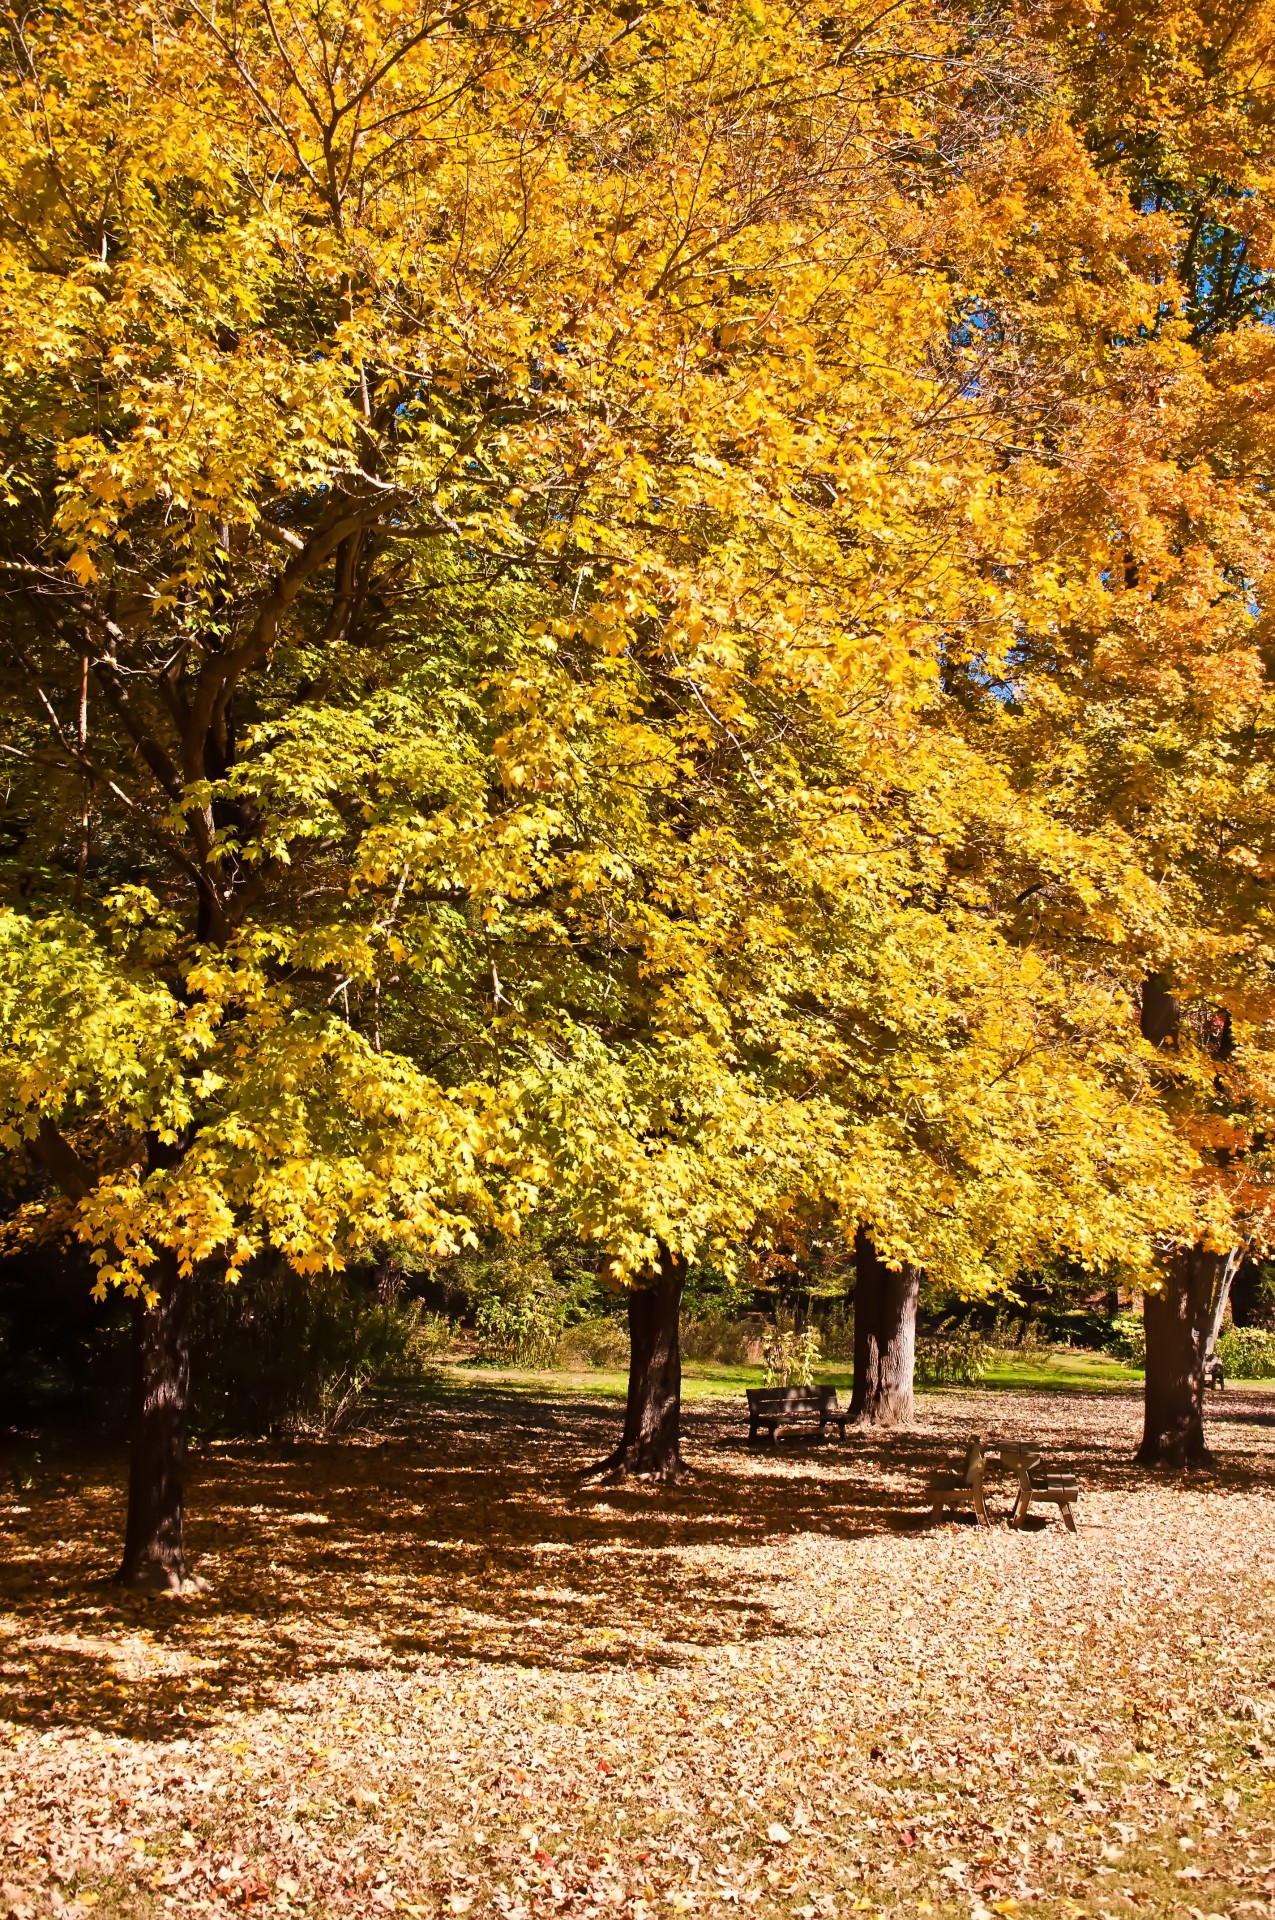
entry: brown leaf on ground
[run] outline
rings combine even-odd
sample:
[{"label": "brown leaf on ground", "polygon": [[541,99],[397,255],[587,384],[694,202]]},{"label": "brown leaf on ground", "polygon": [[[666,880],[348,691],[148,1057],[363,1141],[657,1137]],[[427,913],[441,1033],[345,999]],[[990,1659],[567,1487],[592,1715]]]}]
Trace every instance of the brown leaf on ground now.
[{"label": "brown leaf on ground", "polygon": [[[928,1394],[913,1434],[747,1451],[738,1407],[699,1403],[686,1417],[695,1481],[670,1493],[577,1490],[575,1473],[605,1448],[616,1410],[595,1402],[456,1394],[387,1413],[384,1433],[345,1444],[205,1448],[192,1475],[190,1544],[212,1591],[179,1599],[122,1596],[102,1583],[121,1518],[119,1461],[64,1460],[0,1512],[0,1916],[209,1914],[600,1916],[898,1913],[1275,1914],[1275,1654],[1269,1629],[1275,1542],[1275,1393],[1230,1390],[1210,1405],[1217,1469],[1182,1481],[1134,1468],[1139,1403],[1126,1395]],[[1082,1481],[1077,1536],[1051,1516],[1023,1533],[926,1520],[923,1476],[974,1430],[1038,1439]]]}]

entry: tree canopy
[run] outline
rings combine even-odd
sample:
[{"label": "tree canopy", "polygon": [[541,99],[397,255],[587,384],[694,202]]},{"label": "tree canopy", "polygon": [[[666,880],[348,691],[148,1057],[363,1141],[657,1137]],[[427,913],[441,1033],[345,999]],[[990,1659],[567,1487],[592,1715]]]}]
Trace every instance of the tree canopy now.
[{"label": "tree canopy", "polygon": [[[1146,1267],[1155,1235],[1183,1227],[1183,1145],[1164,1118],[1118,991],[1174,918],[1136,836],[1047,768],[1041,731],[1066,755],[1059,708],[1130,618],[1144,650],[1169,622],[1192,661],[1223,626],[1239,648],[1253,617],[1217,546],[1260,531],[1255,486],[1214,472],[1220,399],[1183,316],[1154,329],[1181,221],[1132,202],[1048,88],[1048,43],[926,9],[771,15],[761,8],[409,8],[35,10],[14,23],[3,112],[8,760],[7,1135],[59,1177],[110,1278],[135,1282],[156,1244],[235,1266],[266,1242],[317,1266],[389,1237],[437,1253],[479,1221],[509,1226],[553,1188],[625,1274],[670,1245],[737,1244],[807,1195],[878,1224],[887,1246],[990,1284],[1047,1244]],[[1193,444],[1202,530],[1172,559],[1173,615],[1158,584],[1112,591],[1130,534],[1118,495],[1183,473],[1165,431]],[[1045,895],[1066,938],[1039,937]]]}]

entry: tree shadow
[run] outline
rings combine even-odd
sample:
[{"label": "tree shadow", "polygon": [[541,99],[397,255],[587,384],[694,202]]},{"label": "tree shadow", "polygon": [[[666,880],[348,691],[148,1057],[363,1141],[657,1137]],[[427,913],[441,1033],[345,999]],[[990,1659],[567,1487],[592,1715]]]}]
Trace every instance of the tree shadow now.
[{"label": "tree shadow", "polygon": [[[39,1472],[0,1517],[0,1718],[40,1728],[90,1726],[107,1735],[173,1742],[235,1709],[287,1698],[290,1684],[320,1675],[466,1662],[558,1669],[682,1666],[697,1648],[790,1636],[783,1606],[786,1541],[815,1535],[843,1541],[884,1533],[921,1534],[930,1524],[924,1479],[976,1430],[1001,1438],[1035,1437],[1089,1489],[1118,1493],[1151,1483],[1132,1461],[1138,1413],[1091,1396],[925,1396],[915,1432],[786,1441],[774,1449],[744,1444],[742,1410],[721,1402],[687,1408],[686,1451],[696,1471],[685,1487],[580,1487],[581,1470],[608,1450],[619,1414],[613,1402],[555,1402],[488,1390],[444,1393],[388,1407],[380,1429],[336,1442],[206,1445],[191,1461],[189,1545],[210,1592],[178,1598],[126,1594],[104,1583],[122,1523],[123,1462],[116,1456],[70,1458]],[[1270,1481],[1269,1454],[1232,1449],[1229,1427],[1270,1422],[1271,1408],[1235,1397],[1226,1404],[1227,1451],[1210,1482],[1235,1489]],[[1005,1512],[1016,1484],[1007,1474],[992,1499]],[[1041,1533],[1056,1518],[1033,1515],[1027,1532]]]}]

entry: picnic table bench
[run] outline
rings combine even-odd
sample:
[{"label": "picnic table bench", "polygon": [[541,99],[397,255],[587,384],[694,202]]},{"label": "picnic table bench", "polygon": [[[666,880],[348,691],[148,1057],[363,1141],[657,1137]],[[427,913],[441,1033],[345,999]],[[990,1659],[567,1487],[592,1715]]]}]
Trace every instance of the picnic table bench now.
[{"label": "picnic table bench", "polygon": [[1067,1472],[1051,1470],[1044,1465],[1042,1447],[1032,1442],[1002,1444],[999,1450],[1000,1461],[1018,1473],[1019,1491],[1010,1518],[1010,1525],[1021,1528],[1033,1501],[1057,1505],[1068,1531],[1077,1532],[1072,1509],[1078,1498],[1079,1488],[1075,1476]]},{"label": "picnic table bench", "polygon": [[984,1443],[981,1437],[973,1436],[967,1446],[964,1464],[960,1472],[942,1471],[932,1476],[927,1484],[933,1504],[933,1517],[937,1520],[943,1517],[946,1510],[968,1507],[973,1511],[977,1524],[983,1528],[989,1525],[985,1503],[983,1482],[987,1463]]},{"label": "picnic table bench", "polygon": [[1019,1486],[1009,1520],[1011,1527],[1022,1527],[1033,1501],[1056,1505],[1069,1532],[1077,1532],[1072,1510],[1078,1499],[1079,1485],[1073,1473],[1048,1469],[1043,1462],[1043,1449],[1035,1441],[1004,1443],[990,1450],[983,1436],[973,1436],[967,1446],[964,1464],[960,1472],[948,1470],[932,1476],[927,1485],[935,1519],[940,1519],[948,1509],[971,1508],[980,1527],[989,1525],[985,1502],[984,1481],[988,1465],[997,1462],[1017,1473]]},{"label": "picnic table bench", "polygon": [[829,1425],[837,1425],[844,1440],[846,1422],[850,1419],[849,1409],[839,1403],[836,1388],[831,1386],[813,1387],[790,1386],[773,1388],[746,1389],[750,1425],[748,1443],[753,1445],[761,1428],[768,1428],[772,1446],[776,1443],[779,1427],[787,1425],[816,1422],[820,1433]]}]

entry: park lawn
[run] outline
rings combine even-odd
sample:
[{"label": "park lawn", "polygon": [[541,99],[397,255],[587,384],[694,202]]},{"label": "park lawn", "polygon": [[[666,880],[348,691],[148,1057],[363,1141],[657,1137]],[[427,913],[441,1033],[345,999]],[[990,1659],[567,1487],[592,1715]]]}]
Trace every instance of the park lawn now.
[{"label": "park lawn", "polygon": [[[578,1472],[615,1438],[617,1398],[471,1384],[378,1410],[378,1424],[336,1444],[219,1444],[196,1453],[189,1502],[189,1541],[210,1590],[178,1600],[124,1595],[102,1584],[122,1519],[122,1459],[44,1458],[0,1504],[0,1913],[8,1920],[166,1920],[166,1916],[307,1915],[313,1920],[492,1920],[840,1919],[853,1913],[988,1920],[992,1914],[1228,1916],[1269,1912],[1275,1880],[1275,1649],[1269,1631],[1275,1551],[1275,1435],[1268,1396],[1234,1389],[1209,1401],[1216,1468],[1184,1481],[1136,1469],[1137,1398],[1117,1393],[958,1391],[922,1395],[915,1432],[748,1451],[734,1407],[707,1397],[688,1404],[685,1444],[696,1478],[677,1489],[580,1488]],[[1023,1532],[927,1522],[924,1477],[974,1430],[1036,1436],[1082,1480],[1077,1537],[1044,1520]]]},{"label": "park lawn", "polygon": [[[1068,1347],[1027,1351],[997,1350],[982,1385],[992,1388],[1080,1390],[1140,1389],[1143,1373],[1106,1354]],[[524,1393],[547,1393],[569,1396],[586,1393],[608,1398],[624,1397],[628,1376],[622,1369],[534,1370],[462,1364],[441,1370],[450,1389],[459,1391],[475,1384]],[[683,1393],[686,1401],[741,1400],[747,1388],[765,1385],[764,1369],[759,1365],[686,1361],[683,1365]],[[848,1398],[853,1369],[850,1360],[831,1360],[815,1368],[816,1382],[835,1385]],[[918,1389],[921,1393],[965,1390],[939,1387]]]},{"label": "park lawn", "polygon": [[997,1350],[983,1382],[984,1386],[1027,1390],[1046,1389],[1088,1391],[1118,1389],[1142,1389],[1143,1372],[1109,1354],[1070,1347],[1056,1347],[1023,1352],[1007,1349]]}]

